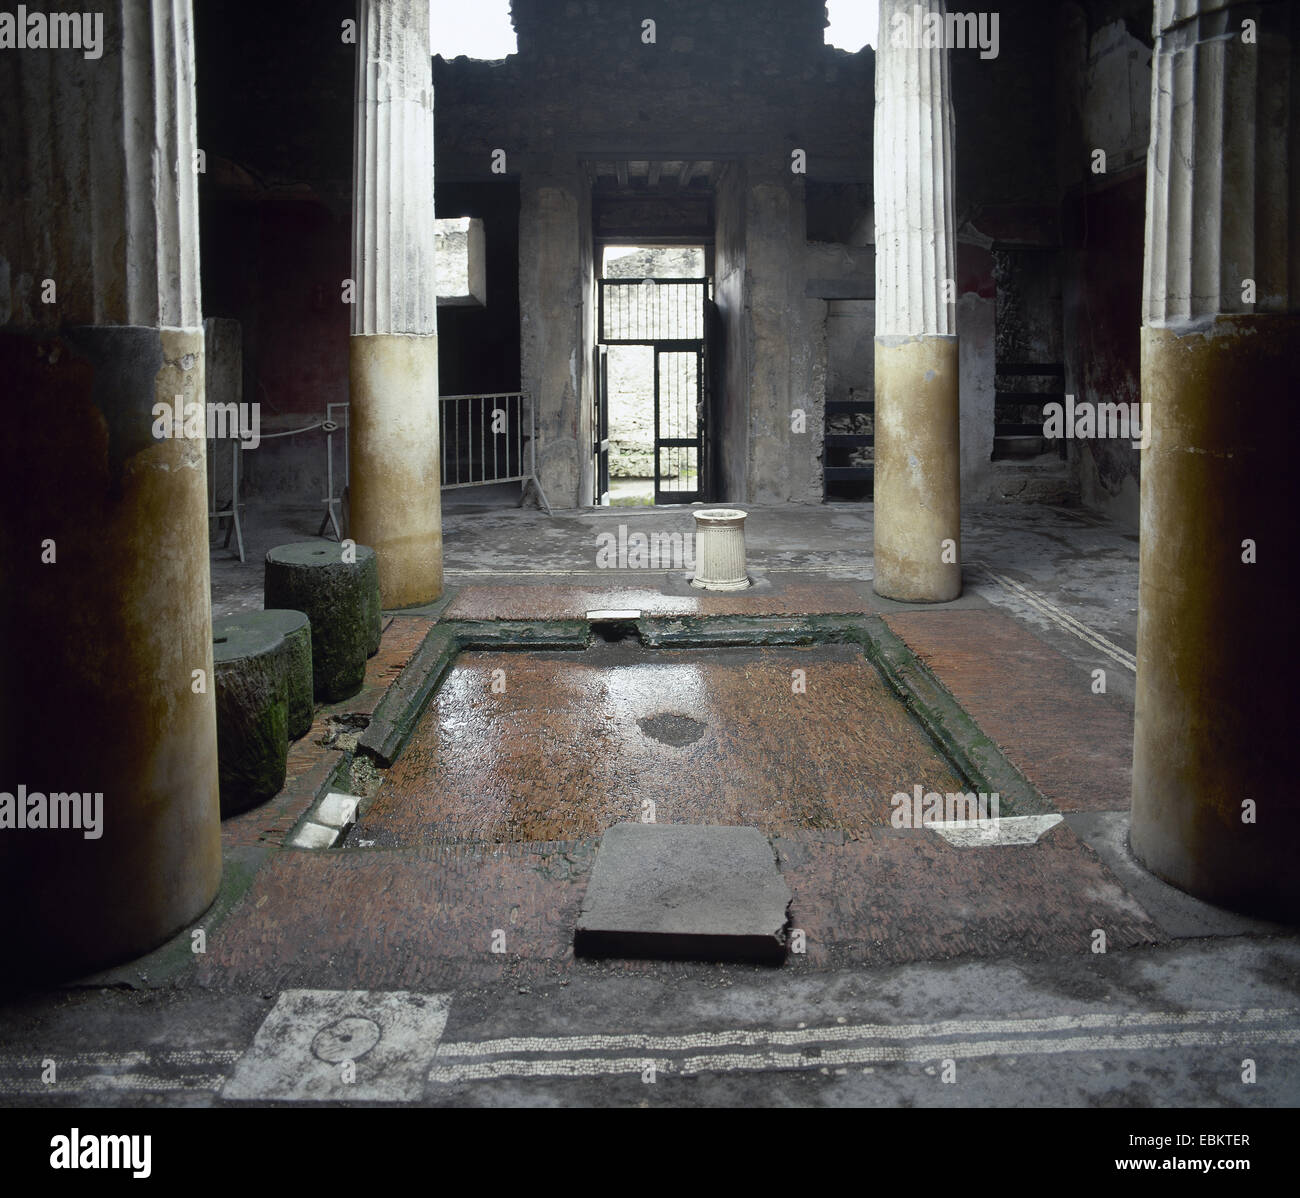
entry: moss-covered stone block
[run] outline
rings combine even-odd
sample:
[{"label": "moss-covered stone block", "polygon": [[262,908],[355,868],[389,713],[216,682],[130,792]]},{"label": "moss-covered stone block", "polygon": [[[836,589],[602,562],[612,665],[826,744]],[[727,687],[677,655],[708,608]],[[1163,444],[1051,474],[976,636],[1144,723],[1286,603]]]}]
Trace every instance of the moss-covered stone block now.
[{"label": "moss-covered stone block", "polygon": [[310,621],[304,612],[285,609],[274,609],[242,613],[214,623],[215,635],[228,634],[231,629],[259,630],[279,634],[284,642],[273,651],[281,657],[288,705],[288,737],[292,742],[309,732],[314,716],[312,650]]},{"label": "moss-covered stone block", "polygon": [[314,712],[314,692],[311,629],[310,620],[304,612],[286,609],[274,609],[252,614],[268,627],[279,630],[283,636],[288,708],[288,733],[290,740],[296,740],[308,732],[312,724]]},{"label": "moss-covered stone block", "polygon": [[289,705],[286,669],[287,656],[285,635],[273,627],[219,623],[214,623],[214,675],[217,716],[218,763],[221,814],[223,818],[241,812],[275,795],[284,786],[287,762]]},{"label": "moss-covered stone block", "polygon": [[330,704],[350,697],[360,691],[371,646],[378,647],[379,601],[377,564],[373,550],[366,546],[344,547],[330,542],[316,541],[280,546],[269,551],[265,562],[264,605],[267,609],[289,609],[304,612],[310,620],[314,697]]}]

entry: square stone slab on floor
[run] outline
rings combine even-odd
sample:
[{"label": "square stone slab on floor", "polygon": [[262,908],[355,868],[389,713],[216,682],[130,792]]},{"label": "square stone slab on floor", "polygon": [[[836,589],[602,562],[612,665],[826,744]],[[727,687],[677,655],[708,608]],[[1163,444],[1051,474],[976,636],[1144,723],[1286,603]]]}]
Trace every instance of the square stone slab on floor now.
[{"label": "square stone slab on floor", "polygon": [[413,1102],[422,1099],[426,1077],[448,1018],[449,995],[403,992],[283,990],[223,1089],[224,1099],[262,1101],[342,1101]]},{"label": "square stone slab on floor", "polygon": [[752,827],[622,823],[607,829],[597,853],[575,933],[575,955],[725,960],[782,961],[787,951],[786,927],[791,893],[778,869],[775,851],[765,834]]}]

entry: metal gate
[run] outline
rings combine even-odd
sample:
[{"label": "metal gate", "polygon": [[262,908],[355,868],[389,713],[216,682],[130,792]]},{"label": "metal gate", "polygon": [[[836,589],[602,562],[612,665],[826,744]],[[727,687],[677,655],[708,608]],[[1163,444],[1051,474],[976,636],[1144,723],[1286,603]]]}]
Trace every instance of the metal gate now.
[{"label": "metal gate", "polygon": [[595,409],[593,413],[593,431],[594,437],[593,450],[595,461],[594,497],[596,505],[607,505],[609,501],[609,443],[608,420],[608,361],[606,345],[597,345],[597,386],[595,394]]},{"label": "metal gate", "polygon": [[608,490],[608,380],[604,347],[608,345],[645,345],[654,350],[654,503],[692,503],[705,498],[709,490],[706,439],[708,424],[708,391],[705,368],[705,311],[709,300],[707,279],[658,278],[637,280],[599,279],[599,339],[601,344],[597,410],[594,414],[597,500]]},{"label": "metal gate", "polygon": [[655,347],[654,367],[655,453],[655,503],[692,503],[701,499],[700,471],[703,457],[702,424],[703,373],[701,348],[690,343],[661,343]]}]

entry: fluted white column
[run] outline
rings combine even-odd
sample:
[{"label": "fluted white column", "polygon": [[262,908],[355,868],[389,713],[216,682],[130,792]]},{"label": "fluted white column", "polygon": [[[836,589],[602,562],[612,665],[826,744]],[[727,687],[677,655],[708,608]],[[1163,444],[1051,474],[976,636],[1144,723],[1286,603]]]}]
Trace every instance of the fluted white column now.
[{"label": "fluted white column", "polygon": [[349,429],[351,538],[376,550],[383,606],[399,607],[431,602],[441,594],[442,583],[434,212],[434,108],[427,0],[359,0],[354,143],[353,249],[354,306],[352,320]]},{"label": "fluted white column", "polygon": [[[112,0],[98,5],[104,41],[96,58],[75,49],[6,50],[0,91],[0,377],[4,379],[3,432],[0,436],[0,644],[0,904],[21,917],[0,921],[0,955],[26,969],[69,973],[148,951],[201,913],[216,895],[221,868],[210,604],[205,438],[156,414],[204,402],[204,349],[200,307],[193,37],[191,0]],[[53,795],[60,795],[62,828],[32,826],[32,817],[54,813]]]},{"label": "fluted white column", "polygon": [[[913,16],[916,0],[881,0],[875,88],[874,163],[876,254],[874,590],[893,599],[916,602],[948,601],[960,594],[960,490],[958,348],[955,326],[955,256],[953,160],[954,125],[946,49],[915,44]],[[922,11],[943,14],[943,0],[925,0]]]},{"label": "fluted white column", "polygon": [[1300,375],[1300,7],[1284,1],[1234,4],[1228,0],[1157,0],[1149,158],[1141,396],[1150,405],[1151,438],[1141,462],[1141,553],[1131,842],[1137,857],[1164,879],[1211,901],[1278,918],[1300,918],[1300,809],[1286,752],[1296,722],[1293,556],[1297,490],[1291,429]]},{"label": "fluted white column", "polygon": [[[1158,39],[1153,63],[1152,134],[1148,154],[1148,199],[1143,309],[1145,324],[1160,327],[1231,314],[1295,314],[1300,293],[1300,232],[1294,225],[1297,182],[1295,106],[1300,89],[1294,40],[1300,16],[1286,0],[1240,3],[1224,0],[1157,0],[1155,16]],[[1254,21],[1253,41],[1242,40],[1246,20]],[[1242,286],[1246,279],[1254,280],[1253,299]]]}]

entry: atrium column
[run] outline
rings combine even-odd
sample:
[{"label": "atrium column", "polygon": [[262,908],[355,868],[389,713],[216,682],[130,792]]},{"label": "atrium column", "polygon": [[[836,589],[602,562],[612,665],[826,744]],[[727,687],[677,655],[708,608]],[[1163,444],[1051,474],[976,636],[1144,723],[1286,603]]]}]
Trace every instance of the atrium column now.
[{"label": "atrium column", "polygon": [[102,41],[77,49],[7,49],[0,87],[0,378],[5,382],[0,443],[0,848],[0,955],[16,975],[52,970],[66,975],[148,951],[200,915],[216,895],[221,868],[209,573],[202,323],[200,310],[193,41],[191,0],[111,0],[100,5]]},{"label": "atrium column", "polygon": [[[875,83],[874,164],[876,254],[874,590],[884,597],[911,602],[951,601],[961,593],[960,536],[959,372],[955,314],[955,257],[953,159],[954,122],[950,96],[947,49],[916,44],[915,0],[881,0]],[[924,0],[921,11],[943,14],[943,0]]]},{"label": "atrium column", "polygon": [[1207,900],[1277,918],[1300,918],[1300,805],[1291,753],[1296,723],[1294,572],[1297,497],[1294,430],[1300,366],[1300,8],[1288,2],[1232,3],[1225,0],[1156,0],[1140,398],[1150,404],[1151,438],[1141,462],[1141,551],[1131,843],[1135,853],[1155,874]]},{"label": "atrium column", "polygon": [[351,343],[349,434],[351,538],[376,550],[382,602],[388,608],[425,604],[441,596],[442,575],[435,263],[433,93],[428,0],[359,0],[354,143],[353,255],[354,300]]}]

